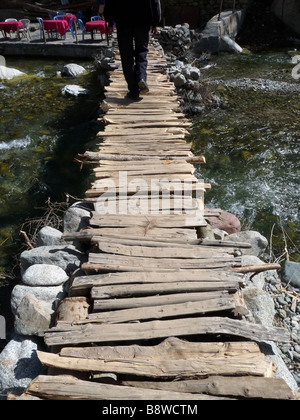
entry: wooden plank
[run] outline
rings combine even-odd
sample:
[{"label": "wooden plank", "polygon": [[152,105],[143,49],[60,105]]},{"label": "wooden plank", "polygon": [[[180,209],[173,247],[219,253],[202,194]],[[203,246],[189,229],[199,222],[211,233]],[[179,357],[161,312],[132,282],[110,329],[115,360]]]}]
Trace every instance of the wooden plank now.
[{"label": "wooden plank", "polygon": [[[210,292],[198,292],[165,294],[156,296],[152,296],[134,297],[118,299],[112,299],[103,297],[96,299],[96,295],[92,296],[95,298],[93,308],[94,312],[101,311],[110,311],[124,309],[139,308],[146,312],[146,308],[155,307],[161,306],[183,304],[189,303],[178,308],[171,308],[172,312],[172,316],[176,315],[176,310],[186,312],[188,315],[188,311],[192,310],[194,314],[197,309],[197,305],[191,305],[190,302],[196,302],[201,308],[199,312],[204,313],[210,311],[210,304],[214,311],[221,311],[223,307],[227,310],[236,308],[232,297],[231,299],[226,291],[212,291]],[[163,308],[164,311],[167,311],[167,308]],[[144,316],[141,312],[141,318]],[[147,318],[149,318],[149,314],[147,314]],[[189,310],[189,304],[191,307]]]},{"label": "wooden plank", "polygon": [[183,120],[187,122],[192,123],[192,121],[187,119],[184,114],[177,113],[175,114],[162,114],[158,115],[154,114],[139,115],[141,114],[135,115],[128,114],[123,115],[115,114],[113,115],[109,114],[104,116],[103,119],[104,123],[108,124],[117,125],[121,123],[124,124],[129,124],[133,123],[149,121],[149,122],[154,121],[173,122],[171,121],[179,122]]},{"label": "wooden plank", "polygon": [[170,153],[156,156],[147,154],[142,155],[138,155],[134,154],[125,156],[121,156],[117,154],[113,154],[97,152],[86,151],[83,155],[78,155],[81,157],[88,160],[92,160],[99,161],[103,160],[114,161],[121,161],[119,162],[128,161],[139,161],[156,160],[154,161],[161,160],[165,161],[168,160],[178,161],[176,162],[182,161],[190,163],[206,163],[204,155],[194,156],[181,156],[175,155],[175,156]]},{"label": "wooden plank", "polygon": [[100,149],[102,153],[108,152],[109,153],[115,153],[117,148],[118,153],[122,153],[127,150],[130,154],[134,153],[138,151],[143,151],[144,153],[148,151],[158,151],[160,154],[162,151],[167,152],[174,149],[176,147],[177,152],[184,151],[190,151],[190,147],[187,143],[183,142],[176,141],[172,142],[162,140],[154,141],[150,144],[152,145],[147,144],[147,140],[143,142],[132,139],[128,142],[126,137],[125,141],[122,139],[112,139],[100,145]]},{"label": "wooden plank", "polygon": [[137,226],[136,228],[132,227],[124,228],[125,227],[116,228],[112,227],[102,228],[92,228],[78,232],[66,233],[62,234],[65,241],[82,240],[89,241],[96,243],[104,237],[109,238],[114,238],[138,240],[142,239],[143,241],[152,240],[163,242],[168,242],[170,243],[175,242],[179,244],[189,243],[197,245],[199,242],[195,229],[183,228],[156,228],[145,230],[145,227]]},{"label": "wooden plank", "polygon": [[202,216],[197,217],[197,215],[164,215],[160,214],[152,216],[150,215],[132,215],[128,214],[122,215],[103,215],[93,212],[90,221],[90,226],[109,227],[128,227],[139,226],[145,228],[145,233],[149,230],[155,227],[160,228],[184,228],[200,226],[206,226],[206,222]]},{"label": "wooden plank", "polygon": [[[99,237],[97,243],[101,243],[98,245],[101,246],[106,243],[108,246],[121,245],[132,247],[163,248],[172,249],[179,252],[183,251],[183,257],[185,252],[191,252],[190,256],[192,257],[193,253],[196,252],[196,255],[203,255],[208,253],[213,254],[236,255],[236,251],[239,250],[239,247],[220,246],[207,246],[202,244],[201,240],[189,243],[171,242],[165,241],[165,242],[148,239],[138,238],[138,239],[111,237],[103,235]],[[165,252],[162,249],[161,252]],[[242,272],[240,275],[242,276]]]},{"label": "wooden plank", "polygon": [[169,271],[205,269],[223,269],[237,266],[241,264],[240,258],[219,258],[203,259],[199,260],[195,259],[176,259],[164,258],[160,259],[136,257],[131,257],[119,255],[103,254],[98,254],[90,253],[88,263],[82,264],[82,269],[88,271],[120,271]]},{"label": "wooden plank", "polygon": [[205,394],[215,396],[228,396],[238,398],[242,398],[260,400],[264,399],[275,400],[296,400],[296,395],[282,378],[269,378],[252,376],[248,376],[234,377],[213,376],[203,379],[176,381],[167,381],[162,382],[154,381],[122,381],[122,385],[148,389],[167,390],[169,391]]},{"label": "wooden plank", "polygon": [[168,357],[168,360],[189,359],[218,358],[224,358],[228,357],[233,358],[265,358],[257,343],[248,341],[242,342],[192,342],[173,337],[169,337],[157,345],[151,346],[144,346],[136,344],[123,346],[104,346],[82,347],[65,347],[60,350],[60,356],[109,360],[128,359],[126,360],[137,359],[142,359],[146,360],[150,358],[154,360],[164,360]]},{"label": "wooden plank", "polygon": [[89,294],[92,287],[113,285],[150,284],[163,282],[165,283],[177,281],[184,282],[196,282],[200,285],[201,282],[203,291],[221,290],[236,291],[240,286],[244,284],[244,277],[240,274],[236,275],[228,271],[206,270],[193,271],[192,270],[168,273],[168,272],[159,273],[155,272],[140,273],[142,272],[127,272],[80,276],[74,278],[70,288],[69,294],[76,296],[81,294],[85,295]]},{"label": "wooden plank", "polygon": [[127,198],[128,197],[134,196],[138,199],[139,195],[149,193],[149,196],[157,194],[167,193],[171,195],[176,194],[181,195],[186,198],[187,196],[189,199],[192,194],[202,195],[206,190],[210,188],[209,184],[194,183],[164,182],[154,180],[152,185],[148,185],[142,178],[136,178],[135,180],[124,185],[115,185],[114,180],[102,180],[101,184],[97,182],[94,188],[88,189],[85,193],[87,199],[99,197],[106,193],[105,197],[113,196],[118,198],[121,194]]},{"label": "wooden plank", "polygon": [[[202,301],[198,300],[193,303],[193,293],[189,301],[186,297],[187,302],[176,304],[169,303],[160,305],[158,304],[154,306],[146,307],[141,306],[137,308],[113,310],[109,307],[107,312],[103,312],[90,314],[88,319],[78,322],[81,324],[93,321],[93,322],[104,323],[122,323],[126,322],[162,319],[176,317],[188,316],[208,314],[215,312],[219,313],[233,311],[231,312],[237,313],[241,312],[244,316],[248,311],[245,306],[237,305],[235,303],[234,297],[224,294],[217,297]],[[101,303],[101,300],[95,300],[94,311],[103,310]],[[139,298],[129,299],[132,301],[128,303],[134,305]],[[152,299],[153,303],[161,299]],[[173,295],[176,297],[179,295]]]},{"label": "wooden plank", "polygon": [[94,197],[94,209],[96,213],[105,214],[129,214],[133,215],[142,213],[150,215],[163,214],[192,214],[192,212],[201,211],[204,218],[213,215],[218,216],[220,212],[207,212],[204,208],[204,200],[199,198],[195,199],[190,195],[183,195],[179,193],[172,194],[168,191],[161,190],[161,194],[151,194],[139,192],[133,195],[124,195],[119,190],[119,194],[112,194],[112,191],[105,193],[105,196]]},{"label": "wooden plank", "polygon": [[121,169],[128,172],[133,171],[157,170],[158,175],[162,171],[168,171],[172,173],[177,173],[177,171],[185,171],[189,173],[195,173],[195,168],[192,164],[181,161],[170,161],[156,160],[152,160],[140,161],[125,161],[121,163],[117,161],[112,161],[106,160],[102,161],[94,169],[96,172],[117,170],[118,171]]},{"label": "wooden plank", "polygon": [[[100,252],[136,257],[159,258],[177,258],[184,259],[182,258],[193,259],[208,259],[212,257],[212,251],[206,247],[196,246],[192,246],[184,248],[176,247],[163,247],[158,245],[144,244],[143,246],[135,244],[125,244],[101,241],[98,244],[98,248]],[[227,247],[228,252],[226,252],[226,248],[219,249],[214,250],[213,256],[217,258],[227,258],[233,255],[233,252]]]},{"label": "wooden plank", "polygon": [[94,382],[81,380],[71,376],[63,375],[53,376],[39,375],[36,379],[31,382],[26,391],[28,394],[51,400],[102,400],[106,401],[113,400],[127,400],[129,401],[138,400],[199,400],[214,399],[215,397],[204,395],[186,393],[151,390],[147,390],[131,387],[98,383]]},{"label": "wooden plank", "polygon": [[125,136],[123,137],[119,136],[115,138],[109,138],[99,144],[100,148],[107,147],[123,147],[127,146],[131,148],[138,148],[143,149],[148,148],[149,150],[158,149],[162,147],[167,150],[175,147],[180,150],[190,150],[192,146],[179,136],[168,136],[170,135],[152,139],[151,144],[147,138],[138,136],[139,137]]},{"label": "wooden plank", "polygon": [[[109,182],[113,183],[113,186],[117,188],[126,186],[129,190],[140,186],[145,185],[149,193],[155,188],[154,192],[156,192],[158,187],[169,189],[166,191],[171,191],[176,188],[183,192],[183,193],[196,190],[205,189],[210,187],[211,185],[200,181],[191,174],[174,174],[150,175],[136,176],[126,172],[127,171],[120,171],[109,178]],[[91,187],[98,188],[103,188],[104,185],[107,189],[108,182],[104,179],[93,182]]]},{"label": "wooden plank", "polygon": [[56,354],[37,351],[37,356],[42,364],[48,366],[63,369],[87,372],[100,372],[113,373],[125,375],[144,376],[152,378],[177,378],[204,377],[207,375],[250,375],[268,377],[273,376],[273,363],[269,361],[261,359],[229,358],[189,359],[168,360],[136,359],[129,360],[125,359],[112,360],[90,359],[86,359],[60,356]]},{"label": "wooden plank", "polygon": [[[187,121],[178,121],[172,120],[174,121],[155,121],[149,122],[151,121],[137,122],[131,122],[129,125],[123,122],[119,121],[119,124],[117,126],[117,131],[120,130],[128,130],[130,126],[130,129],[147,128],[147,129],[151,128],[157,128],[162,127],[160,128],[171,127],[184,127],[186,128],[191,127],[191,123]],[[109,126],[105,127],[108,132],[113,132],[113,127]],[[111,127],[111,131],[107,129]]]},{"label": "wooden plank", "polygon": [[[159,168],[154,166],[150,168],[144,167],[136,167],[122,168],[122,171],[127,171],[130,176],[156,175],[177,174],[194,174],[195,168],[191,166],[173,167],[164,167],[161,164]],[[94,173],[97,178],[106,177],[110,177],[111,175],[115,175],[116,171],[120,171],[120,166],[114,166],[110,167],[97,167],[93,169]]]},{"label": "wooden plank", "polygon": [[162,283],[164,282],[147,284],[117,285],[97,286],[93,286],[91,297],[94,299],[107,299],[124,297],[158,295],[156,294],[162,295],[169,294],[188,293],[199,292],[216,293],[215,297],[228,296],[228,293],[217,292],[215,288],[220,291],[220,282],[214,282],[214,284],[206,282],[176,282],[174,279],[174,283]]},{"label": "wooden plank", "polygon": [[189,282],[206,283],[208,288],[210,283],[220,283],[233,285],[234,288],[244,284],[244,275],[234,273],[229,271],[207,270],[188,270],[186,271],[180,271],[169,273],[168,272],[164,273],[150,272],[144,273],[136,272],[132,272],[101,274],[75,277],[73,281],[72,288],[82,286],[91,288],[91,287],[115,285],[146,284],[164,283],[183,282]]},{"label": "wooden plank", "polygon": [[269,327],[244,321],[222,317],[199,317],[197,318],[190,318],[154,321],[139,323],[117,324],[91,324],[79,326],[70,326],[69,330],[62,332],[58,329],[53,328],[49,331],[45,333],[45,342],[48,346],[59,345],[66,345],[90,343],[121,342],[129,342],[137,340],[146,340],[156,338],[166,338],[172,336],[181,337],[179,336],[207,335],[217,336],[219,334],[225,335],[231,337],[240,337],[256,341],[267,341],[290,342],[290,334],[285,328],[273,327]]}]

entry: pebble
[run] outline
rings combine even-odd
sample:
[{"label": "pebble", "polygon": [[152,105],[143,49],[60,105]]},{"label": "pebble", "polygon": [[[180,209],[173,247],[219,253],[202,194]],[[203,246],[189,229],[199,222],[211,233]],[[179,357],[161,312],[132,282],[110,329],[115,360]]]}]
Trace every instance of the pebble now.
[{"label": "pebble", "polygon": [[287,286],[285,290],[293,294],[293,297],[282,291],[282,284],[280,279],[273,278],[268,278],[265,284],[266,289],[274,301],[276,313],[275,318],[279,321],[278,326],[283,326],[291,332],[291,342],[284,344],[278,346],[282,353],[282,358],[292,375],[298,385],[300,384],[300,300],[296,305],[292,307],[294,299],[294,296],[300,298],[299,289]]}]

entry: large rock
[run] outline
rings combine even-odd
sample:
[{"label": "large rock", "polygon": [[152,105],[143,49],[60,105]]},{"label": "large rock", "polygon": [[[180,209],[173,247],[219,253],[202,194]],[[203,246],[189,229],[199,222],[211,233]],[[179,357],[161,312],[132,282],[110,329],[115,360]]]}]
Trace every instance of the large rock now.
[{"label": "large rock", "polygon": [[91,207],[86,203],[81,202],[77,202],[72,205],[64,214],[64,231],[69,233],[74,232],[80,231],[79,230],[87,228],[89,226],[89,222],[91,215]]},{"label": "large rock", "polygon": [[[252,273],[245,274],[245,287],[242,291],[249,313],[246,317],[250,322],[258,323],[267,326],[271,326],[274,324],[275,308],[274,301],[272,298],[264,289],[266,278],[273,274],[274,270],[254,274]],[[241,266],[262,265],[265,263],[255,256],[251,255],[244,255],[241,259]]]},{"label": "large rock", "polygon": [[87,257],[86,254],[80,251],[72,245],[66,246],[61,245],[59,246],[42,246],[31,250],[25,251],[21,254],[20,259],[22,274],[26,270],[32,265],[37,264],[46,264],[55,265],[60,267],[68,274],[66,275],[71,275],[76,269],[80,267],[83,262],[86,262]]},{"label": "large rock", "polygon": [[38,350],[44,349],[38,338],[31,338],[15,335],[0,354],[0,394],[5,394],[9,392],[19,395],[24,391],[32,380],[45,371],[38,359],[36,352]]},{"label": "large rock", "polygon": [[239,242],[245,242],[251,244],[251,248],[241,250],[244,255],[253,255],[258,257],[263,254],[268,245],[268,240],[262,235],[258,232],[248,230],[250,231],[242,231],[237,233],[231,234],[226,237],[226,240],[230,241]]},{"label": "large rock", "polygon": [[39,336],[44,336],[44,332],[50,327],[52,316],[54,312],[45,302],[38,300],[34,295],[28,294],[23,297],[23,298],[16,312],[14,326],[15,332],[21,335],[28,336],[34,335]]},{"label": "large rock", "polygon": [[72,96],[76,96],[89,94],[89,90],[77,85],[66,85],[62,90],[62,94],[64,94]]},{"label": "large rock", "polygon": [[286,284],[289,284],[294,287],[299,288],[300,288],[300,263],[289,261],[285,261],[282,271],[281,276],[282,282]]},{"label": "large rock", "polygon": [[46,264],[36,264],[29,267],[24,273],[22,278],[23,283],[29,286],[56,286],[61,285],[67,281],[69,277],[64,270],[60,267],[54,265]]},{"label": "large rock", "polygon": [[64,77],[69,77],[73,78],[85,72],[86,71],[85,68],[79,65],[74,63],[71,63],[64,66],[62,71],[61,74]]},{"label": "large rock", "polygon": [[266,292],[262,290],[255,288],[249,288],[245,290],[244,289],[243,294],[246,305],[248,309],[252,315],[252,322],[253,322],[267,326],[274,326],[274,318],[276,313],[275,308],[274,301],[270,295]]},{"label": "large rock", "polygon": [[178,73],[174,75],[173,80],[175,87],[179,88],[183,86],[184,86],[185,82],[186,84],[186,79],[184,75],[180,73]]},{"label": "large rock", "polygon": [[229,234],[232,234],[240,231],[241,229],[241,224],[239,220],[234,214],[224,211],[222,211],[220,215],[221,216],[209,216],[206,218],[213,229],[217,228],[226,232]]},{"label": "large rock", "polygon": [[50,309],[55,309],[57,305],[66,295],[66,293],[62,285],[61,286],[45,287],[33,287],[22,284],[17,284],[13,289],[11,295],[11,308],[14,315],[17,313],[17,310],[23,298],[28,294],[32,295],[37,299],[47,304]]},{"label": "large rock", "polygon": [[10,80],[16,77],[25,75],[26,74],[16,69],[10,68],[0,65],[0,80]]},{"label": "large rock", "polygon": [[62,237],[62,232],[56,229],[49,226],[45,226],[39,231],[37,239],[37,243],[36,245],[37,247],[42,246],[59,245],[63,244]]}]

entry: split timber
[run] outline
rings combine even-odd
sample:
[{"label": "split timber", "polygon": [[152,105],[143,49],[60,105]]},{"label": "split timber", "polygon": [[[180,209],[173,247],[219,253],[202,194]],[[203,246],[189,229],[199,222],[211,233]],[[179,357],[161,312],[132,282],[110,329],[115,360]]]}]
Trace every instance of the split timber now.
[{"label": "split timber", "polygon": [[[98,135],[104,140],[98,153],[88,152],[82,157],[94,162],[95,181],[86,194],[86,200],[94,204],[94,211],[90,221],[90,229],[63,236],[67,241],[81,240],[91,244],[88,261],[82,265],[82,274],[74,277],[68,296],[58,308],[56,325],[45,333],[45,341],[52,352],[37,352],[41,363],[49,367],[48,375],[39,375],[29,386],[24,397],[41,399],[154,400],[288,399],[298,398],[283,379],[275,377],[276,368],[260,350],[260,341],[288,342],[290,338],[286,329],[249,323],[241,318],[247,311],[241,291],[245,283],[245,273],[277,268],[269,265],[241,267],[240,250],[251,246],[247,244],[200,239],[201,228],[206,225],[205,217],[210,214],[220,214],[218,210],[205,210],[203,194],[210,186],[195,178],[193,162],[205,163],[204,156],[193,156],[185,138],[191,123],[180,111],[174,87],[162,70],[166,61],[152,46],[149,55],[149,79],[150,93],[137,102],[125,100],[125,83],[120,69],[111,73],[111,84],[106,88],[105,115],[106,130]],[[112,191],[115,214],[103,214],[100,198],[106,197],[107,203]],[[189,180],[188,196],[190,200],[182,212],[182,182]],[[155,208],[151,207],[150,180],[156,192]],[[166,201],[165,192],[171,182],[173,189],[172,197]],[[135,212],[139,204],[139,209],[152,208],[148,214]]]}]

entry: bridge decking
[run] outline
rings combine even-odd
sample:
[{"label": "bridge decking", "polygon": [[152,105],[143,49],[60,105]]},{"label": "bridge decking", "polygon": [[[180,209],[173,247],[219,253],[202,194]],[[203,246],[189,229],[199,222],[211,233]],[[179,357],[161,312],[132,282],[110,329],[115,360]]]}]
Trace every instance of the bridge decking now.
[{"label": "bridge decking", "polygon": [[[91,228],[72,235],[65,234],[64,239],[88,241],[91,245],[88,261],[81,267],[85,274],[74,278],[69,294],[58,310],[56,326],[45,333],[45,341],[52,352],[37,352],[41,362],[50,367],[48,375],[40,375],[28,386],[27,393],[42,399],[159,400],[185,400],[259,398],[294,399],[295,395],[282,379],[274,377],[275,367],[261,351],[258,343],[265,340],[287,342],[290,337],[286,329],[249,323],[240,317],[248,311],[240,293],[244,283],[244,271],[265,270],[268,266],[242,268],[239,250],[249,244],[199,239],[200,229],[206,225],[205,215],[219,210],[208,210],[204,208],[203,194],[210,186],[195,178],[193,162],[205,162],[204,156],[194,157],[185,138],[191,123],[180,111],[173,85],[162,71],[165,61],[152,46],[149,57],[149,80],[150,91],[139,103],[125,100],[125,83],[120,69],[111,73],[111,84],[107,87],[106,98],[105,131],[98,134],[103,140],[98,153],[86,152],[85,157],[95,162],[95,181],[86,194],[86,199],[94,204],[95,210],[90,221]],[[112,206],[112,214],[105,214],[103,205]],[[168,195],[171,184],[173,195]]]}]

